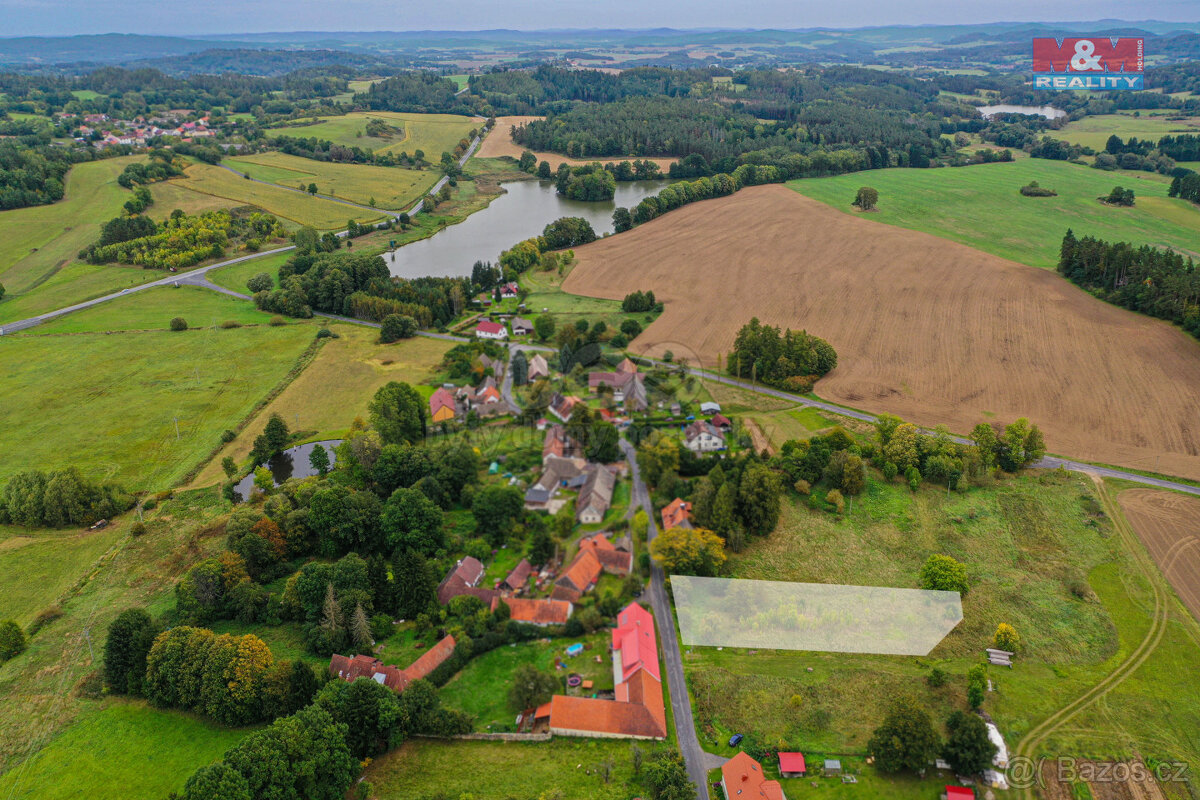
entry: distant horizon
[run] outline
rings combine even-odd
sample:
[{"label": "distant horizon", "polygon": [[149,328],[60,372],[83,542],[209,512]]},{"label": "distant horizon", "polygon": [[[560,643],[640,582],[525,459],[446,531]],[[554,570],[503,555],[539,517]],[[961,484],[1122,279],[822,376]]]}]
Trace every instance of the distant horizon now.
[{"label": "distant horizon", "polygon": [[[756,25],[746,25],[746,12],[709,0],[661,0],[653,5],[625,0],[613,0],[602,8],[571,0],[515,0],[502,4],[482,4],[467,0],[446,0],[434,7],[420,9],[420,19],[404,26],[405,18],[415,17],[407,8],[382,0],[344,0],[336,5],[308,0],[259,0],[253,4],[207,3],[203,5],[157,0],[131,0],[119,5],[105,5],[77,0],[0,0],[0,14],[7,20],[2,39],[68,37],[92,35],[133,35],[199,38],[262,36],[397,34],[477,34],[501,31],[532,34],[670,30],[679,32],[856,30],[885,27],[936,27],[1005,24],[1169,24],[1200,25],[1200,11],[1192,0],[1144,0],[1137,8],[1141,20],[1122,19],[1130,5],[1114,0],[1060,0],[1049,5],[1041,0],[1011,0],[1002,12],[991,3],[944,0],[911,0],[899,7],[874,0],[848,0],[834,7],[812,0],[762,0],[752,12]],[[282,20],[296,20],[296,27],[288,30],[278,24]],[[681,18],[696,24],[679,28]],[[360,27],[346,27],[346,20],[355,20]],[[464,27],[465,19],[477,23]]]}]

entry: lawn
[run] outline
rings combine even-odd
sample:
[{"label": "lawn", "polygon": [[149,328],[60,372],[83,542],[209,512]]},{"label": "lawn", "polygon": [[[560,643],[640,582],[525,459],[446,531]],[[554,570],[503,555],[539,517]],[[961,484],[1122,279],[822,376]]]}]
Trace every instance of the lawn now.
[{"label": "lawn", "polygon": [[[1125,141],[1133,137],[1143,140],[1157,141],[1163,135],[1184,133],[1193,134],[1200,133],[1200,119],[1170,120],[1158,115],[1150,115],[1143,111],[1140,117],[1136,118],[1128,114],[1110,114],[1091,116],[1069,122],[1062,129],[1046,131],[1049,136],[1092,148],[1097,151],[1104,151],[1108,138],[1115,134]],[[1173,115],[1180,114],[1176,110]]]},{"label": "lawn", "polygon": [[[588,636],[527,642],[499,647],[475,658],[438,692],[448,705],[471,714],[475,719],[475,730],[482,732],[515,731],[517,712],[509,706],[508,693],[512,677],[521,665],[530,664],[559,678],[560,684],[556,692],[567,693],[566,676],[574,672],[594,682],[593,692],[613,689],[612,661],[608,651],[611,640],[611,633],[606,630]],[[590,647],[578,656],[568,657],[565,652],[566,647],[579,641]],[[591,692],[568,690],[573,694],[589,696]],[[556,669],[557,660],[563,661],[564,668]],[[601,655],[601,662],[595,662],[595,655]]]},{"label": "lawn", "polygon": [[[321,436],[337,436],[347,430],[356,417],[367,418],[367,406],[378,388],[392,380],[420,384],[433,373],[445,352],[454,343],[425,337],[417,337],[390,345],[379,345],[377,329],[348,324],[332,325],[339,338],[327,340],[315,359],[284,391],[261,411],[247,428],[201,471],[193,484],[199,486],[215,484],[225,478],[219,464],[223,457],[230,454],[239,462],[248,458],[254,439],[271,413],[280,413],[293,429],[319,432]],[[219,331],[213,335],[226,335],[237,331]]]},{"label": "lawn", "polygon": [[130,489],[170,488],[212,453],[224,430],[237,427],[265,396],[288,376],[303,352],[313,344],[316,326],[308,322],[277,327],[259,326],[227,330],[152,331],[111,334],[35,335],[9,336],[0,339],[0,388],[6,400],[0,408],[0,448],[8,455],[0,469],[0,479],[27,468],[53,469],[73,464],[92,477],[116,480]]},{"label": "lawn", "polygon": [[55,600],[72,587],[125,533],[123,524],[115,524],[96,532],[73,530],[27,530],[11,526],[0,527],[0,586],[0,619],[14,619],[25,628],[41,612],[52,606]]},{"label": "lawn", "polygon": [[265,325],[273,316],[256,309],[252,303],[196,286],[183,285],[179,287],[155,287],[58,318],[31,329],[30,335],[43,335],[91,332],[169,330],[169,322],[176,317],[183,317],[191,328],[212,328],[228,321],[243,325]]},{"label": "lawn", "polygon": [[[417,739],[376,760],[367,771],[367,779],[372,785],[373,795],[381,800],[430,800],[435,797],[469,797],[486,798],[541,797],[568,800],[626,800],[631,797],[644,796],[645,789],[633,775],[631,743],[627,741],[557,738],[548,742],[514,743],[475,741],[440,741]],[[610,781],[605,782],[598,770],[599,765],[610,760],[613,765]],[[649,755],[662,746],[640,741],[637,746]]]},{"label": "lawn", "polygon": [[141,702],[112,702],[94,709],[28,761],[0,777],[0,791],[6,798],[49,800],[85,797],[101,800],[119,800],[132,797],[162,797],[182,789],[188,777],[198,768],[214,761],[254,729],[230,729],[187,714],[155,709]]},{"label": "lawn", "polygon": [[[374,111],[370,112],[353,112],[342,116],[321,118],[319,124],[266,129],[265,134],[329,140],[336,144],[373,151],[414,154],[416,150],[422,150],[427,161],[437,164],[442,152],[452,152],[461,139],[466,138],[471,130],[481,127],[483,119],[445,114],[428,114]],[[369,137],[365,135],[366,123],[372,119],[381,119],[394,128],[403,129],[403,133],[387,137]]]},{"label": "lawn", "polygon": [[296,225],[308,225],[321,230],[338,230],[344,228],[351,217],[360,222],[380,220],[384,215],[334,201],[308,195],[280,187],[248,180],[222,167],[198,163],[188,166],[184,177],[171,179],[175,185],[203,195],[229,200],[238,205],[255,206]]},{"label": "lawn", "polygon": [[[1172,246],[1195,253],[1200,252],[1200,208],[1181,200],[1166,198],[1168,186],[1160,176],[1143,173],[1113,174],[1079,165],[1040,159],[1022,159],[1014,162],[941,169],[889,169],[827,178],[795,180],[786,184],[792,189],[853,214],[850,204],[858,187],[869,184],[880,193],[878,211],[867,215],[873,220],[938,235],[1009,259],[1039,267],[1055,268],[1063,235],[1069,226],[1077,236],[1092,235],[1111,240],[1127,240],[1139,245]],[[1134,208],[1107,207],[1095,200],[1118,184],[1135,189],[1137,200]],[[1033,198],[1021,196],[1018,189],[1032,180],[1059,193],[1057,197]]]},{"label": "lawn", "polygon": [[278,285],[278,269],[294,255],[294,251],[286,252],[241,262],[210,271],[207,275],[208,280],[219,286],[245,294],[251,294],[245,283],[252,277],[264,271],[273,277]]},{"label": "lawn", "polygon": [[320,194],[334,196],[367,206],[373,199],[378,207],[395,210],[407,210],[431,188],[440,177],[440,172],[432,169],[418,170],[368,165],[322,162],[277,152],[268,152],[226,159],[224,163],[257,179],[293,188],[305,187],[314,182]]},{"label": "lawn", "polygon": [[75,262],[77,253],[97,238],[102,224],[118,214],[131,193],[117,186],[116,179],[126,165],[138,161],[141,157],[122,157],[78,164],[67,174],[64,199],[55,204],[0,211],[0,283],[6,287],[6,299],[0,303],[0,322],[24,318],[38,312],[69,304],[152,279],[155,272],[89,265]]},{"label": "lawn", "polygon": [[559,327],[584,319],[594,326],[597,322],[604,321],[610,334],[619,333],[621,324],[628,319],[636,320],[644,330],[658,315],[652,312],[628,313],[621,311],[620,301],[570,294],[563,291],[561,285],[571,270],[565,270],[561,276],[555,271],[544,271],[536,268],[522,274],[519,279],[521,286],[529,293],[525,301],[528,315],[534,317],[541,313],[548,313],[554,316]]}]

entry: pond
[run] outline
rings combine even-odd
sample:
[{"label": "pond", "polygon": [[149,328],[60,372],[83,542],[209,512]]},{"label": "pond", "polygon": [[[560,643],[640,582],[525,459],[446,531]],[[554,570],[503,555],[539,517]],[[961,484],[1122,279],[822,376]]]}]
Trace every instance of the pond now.
[{"label": "pond", "polygon": [[1000,104],[1002,105],[981,106],[977,108],[983,117],[987,117],[999,114],[1013,114],[1036,115],[1051,119],[1055,119],[1067,116],[1067,112],[1050,106],[1023,106]]},{"label": "pond", "polygon": [[[325,440],[299,445],[285,450],[268,460],[265,465],[270,471],[276,487],[290,478],[303,478],[318,474],[310,465],[309,456],[317,444],[322,445],[327,452],[331,467],[336,461],[335,449],[343,440]],[[254,485],[254,474],[252,471],[233,488],[238,497],[237,502],[245,501]]]},{"label": "pond", "polygon": [[462,223],[449,226],[430,237],[401,247],[391,255],[383,255],[393,276],[407,278],[430,276],[469,276],[475,261],[497,262],[500,252],[525,239],[540,235],[547,224],[564,216],[583,217],[589,221],[598,236],[613,231],[612,214],[617,207],[633,208],[645,197],[655,194],[667,185],[667,181],[618,182],[614,200],[589,202],[568,200],[558,194],[552,181],[533,180],[505,183],[506,193],[494,199],[488,207],[468,216]]}]

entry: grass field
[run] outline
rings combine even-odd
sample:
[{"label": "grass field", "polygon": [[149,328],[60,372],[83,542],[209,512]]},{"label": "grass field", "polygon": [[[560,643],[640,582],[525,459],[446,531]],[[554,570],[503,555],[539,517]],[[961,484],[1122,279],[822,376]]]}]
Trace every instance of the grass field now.
[{"label": "grass field", "polygon": [[96,239],[102,224],[119,213],[130,193],[116,185],[116,178],[127,164],[137,161],[141,157],[122,157],[75,165],[67,175],[65,198],[58,203],[0,212],[0,283],[6,288],[6,298],[0,302],[0,323],[22,318],[56,307],[69,304],[152,279],[156,273],[125,268],[88,265],[76,261],[77,252]]},{"label": "grass field", "polygon": [[[612,660],[607,651],[612,638],[608,630],[576,639],[556,639],[546,643],[535,641],[500,647],[474,659],[438,692],[448,705],[471,714],[475,719],[475,730],[481,732],[515,731],[516,712],[508,704],[508,689],[516,669],[524,664],[533,664],[541,671],[555,675],[560,681],[557,693],[566,693],[565,678],[569,673],[579,673],[584,679],[594,681],[594,691],[613,690]],[[576,641],[592,647],[578,656],[566,657],[565,648]],[[561,658],[566,665],[565,669],[555,670],[555,661]],[[594,661],[596,654],[602,657],[600,664]]]},{"label": "grass field", "polygon": [[0,529],[0,605],[0,618],[13,619],[25,627],[67,590],[106,552],[125,534],[118,525],[94,532],[43,530],[29,530],[6,526]]},{"label": "grass field", "polygon": [[181,789],[193,771],[218,759],[253,729],[231,729],[179,712],[159,710],[138,702],[116,702],[94,710],[25,764],[0,777],[0,792],[10,799],[67,800],[84,796],[95,798],[160,797]]},{"label": "grass field", "polygon": [[441,175],[433,169],[416,170],[365,165],[322,162],[277,152],[268,152],[226,159],[224,163],[257,179],[293,188],[316,183],[319,193],[346,199],[367,206],[373,198],[379,208],[400,210],[409,208],[433,186]]},{"label": "grass field", "polygon": [[279,268],[294,255],[294,250],[278,254],[242,262],[210,271],[207,275],[209,281],[219,286],[245,294],[251,294],[245,283],[252,277],[260,273],[265,272],[272,276],[278,286],[278,278]]},{"label": "grass field", "polygon": [[[318,124],[293,127],[267,128],[266,134],[328,140],[349,147],[358,147],[366,150],[414,154],[417,149],[424,151],[426,160],[437,163],[442,152],[452,152],[461,139],[465,138],[471,130],[481,126],[483,119],[445,114],[425,114],[374,111],[370,112],[353,112],[339,117],[322,117]],[[404,133],[385,138],[365,136],[366,123],[373,119],[382,119],[390,126],[403,129]]]},{"label": "grass field", "polygon": [[[1163,135],[1185,133],[1195,134],[1200,132],[1200,118],[1188,118],[1184,120],[1170,120],[1158,115],[1151,115],[1144,111],[1137,119],[1129,114],[1112,114],[1089,116],[1069,122],[1062,129],[1046,131],[1051,137],[1092,148],[1097,151],[1103,151],[1110,136],[1115,134],[1125,141],[1133,137],[1143,140],[1157,141]],[[1176,110],[1173,115],[1180,114]]]},{"label": "grass field", "polygon": [[352,218],[360,222],[380,220],[384,215],[352,206],[245,179],[219,166],[198,163],[189,166],[184,177],[171,180],[178,186],[200,194],[227,200],[237,205],[257,206],[294,225],[309,225],[320,230],[337,230],[345,227],[347,220]]},{"label": "grass field", "polygon": [[[561,798],[565,800],[621,800],[644,795],[642,785],[633,777],[631,744],[625,741],[558,738],[547,742],[523,743],[411,740],[398,749],[376,760],[368,770],[366,776],[378,800],[430,800],[435,797],[472,797],[485,798],[532,797]],[[610,779],[606,784],[596,768],[608,759],[614,763]],[[640,741],[637,745],[648,755],[662,746]]]},{"label": "grass field", "polygon": [[[1062,236],[1070,226],[1077,236],[1090,235],[1142,244],[1173,247],[1200,254],[1200,208],[1181,200],[1167,198],[1168,184],[1158,175],[1126,173],[1115,174],[1064,162],[1023,158],[1015,162],[929,170],[891,169],[827,178],[792,181],[788,187],[847,212],[859,186],[868,185],[879,190],[879,211],[862,216],[871,220],[930,233],[1032,266],[1055,268]],[[1115,184],[1133,188],[1137,196],[1135,208],[1121,209],[1100,204],[1095,198],[1108,193]],[[1018,189],[1032,180],[1059,193],[1057,197],[1030,198],[1020,195]]]},{"label": "grass field", "polygon": [[424,337],[418,337],[390,345],[379,345],[377,330],[360,326],[341,324],[334,327],[340,338],[327,340],[321,351],[305,371],[265,408],[247,428],[201,471],[193,484],[200,486],[216,483],[225,478],[219,463],[224,456],[231,455],[239,462],[248,457],[254,439],[271,413],[280,413],[292,428],[319,432],[323,435],[337,435],[349,428],[356,415],[366,417],[368,404],[378,388],[389,381],[423,382],[430,376],[444,353],[453,343]]},{"label": "grass field", "polygon": [[273,316],[256,309],[251,303],[201,287],[184,285],[179,287],[154,287],[58,318],[31,329],[30,335],[43,335],[116,331],[167,331],[171,320],[176,317],[183,317],[191,328],[213,328],[228,320],[243,325],[265,325]]},{"label": "grass field", "polygon": [[[703,746],[728,756],[724,741],[731,732],[753,732],[767,742],[812,753],[860,753],[891,698],[910,693],[931,709],[936,725],[964,701],[965,669],[977,662],[998,622],[1011,622],[1023,638],[1016,668],[989,672],[996,689],[984,703],[1012,747],[1037,722],[1095,685],[1138,647],[1149,625],[1148,592],[1130,572],[1126,556],[1085,477],[1037,473],[992,487],[949,496],[929,487],[914,496],[905,488],[881,487],[875,476],[867,493],[844,518],[791,506],[774,534],[731,559],[733,577],[911,587],[924,557],[933,552],[949,553],[966,563],[972,590],[963,599],[964,621],[926,658],[826,653],[689,648],[684,656]],[[1084,718],[1072,721],[1047,752],[1054,754],[1115,755],[1136,749],[1154,758],[1194,758],[1200,743],[1195,722],[1200,716],[1200,694],[1172,671],[1200,653],[1199,640],[1179,623],[1141,669]],[[946,687],[932,689],[923,679],[935,665],[951,675]]]},{"label": "grass field", "polygon": [[[0,338],[0,371],[5,401],[0,408],[0,446],[8,455],[0,469],[0,478],[31,467],[47,469],[74,464],[93,477],[115,479],[130,489],[164,489],[174,485],[214,449],[223,430],[236,427],[265,395],[285,378],[314,338],[315,324],[298,323],[280,327],[259,326],[228,330],[150,331],[113,334],[33,335]],[[170,320],[169,311],[156,318]]]},{"label": "grass field", "polygon": [[[928,427],[943,423],[964,434],[981,421],[1007,422],[1024,415],[1040,424],[1050,451],[1097,462],[1153,469],[1190,478],[1200,476],[1200,433],[1186,421],[1200,417],[1200,401],[1193,390],[1200,380],[1200,352],[1195,339],[1166,323],[1112,306],[1083,292],[1052,271],[1032,268],[933,236],[875,222],[883,214],[846,214],[777,185],[747,188],[733,196],[691,204],[624,233],[576,248],[578,263],[562,285],[565,292],[617,301],[633,290],[652,290],[665,305],[664,313],[631,344],[636,353],[687,355],[690,364],[713,367],[732,347],[737,330],[753,316],[769,324],[807,330],[828,340],[839,353],[839,366],[817,384],[817,394],[841,405],[896,414]],[[976,169],[987,175],[990,166],[939,171],[947,183]],[[896,189],[890,195],[898,205],[915,196]],[[847,202],[862,176],[837,195]],[[738,263],[737,272],[711,268],[714,263]],[[806,186],[829,185],[828,180],[801,181]],[[930,170],[909,172],[922,181]],[[1110,237],[1118,230],[1091,230]],[[883,171],[869,176],[877,186]]]}]

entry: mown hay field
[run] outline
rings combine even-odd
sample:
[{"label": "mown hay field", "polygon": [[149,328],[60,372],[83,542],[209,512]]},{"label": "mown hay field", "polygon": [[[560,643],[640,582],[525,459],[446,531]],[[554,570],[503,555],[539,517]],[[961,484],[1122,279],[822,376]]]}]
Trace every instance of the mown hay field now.
[{"label": "mown hay field", "polygon": [[1200,621],[1200,499],[1176,493],[1149,489],[1131,489],[1118,494],[1118,501],[1126,517],[1165,577],[1170,582],[1180,599],[1196,618]]},{"label": "mown hay field", "polygon": [[[518,160],[525,149],[511,140],[512,127],[543,118],[538,116],[497,116],[494,127],[482,143],[476,155],[481,158],[491,158],[507,156]],[[598,161],[603,163],[630,160],[638,160],[638,156],[631,156],[596,158],[571,158],[554,152],[532,151],[539,161],[546,160],[554,170],[561,163],[566,163],[574,166],[592,163]],[[664,173],[675,158],[648,158],[660,166]]]},{"label": "mown hay field", "polygon": [[[1200,255],[1200,207],[1183,200],[1167,198],[1169,180],[1155,173],[1108,172],[1066,162],[1024,158],[1013,162],[940,169],[888,169],[825,178],[791,181],[789,188],[849,213],[857,189],[864,185],[876,188],[880,195],[877,211],[861,215],[875,221],[935,234],[1021,263],[1047,268],[1056,268],[1062,238],[1069,226],[1077,236],[1090,235],[1108,239],[1173,248]],[[1137,203],[1131,208],[1109,207],[1096,201],[1117,185],[1134,189]],[[1059,194],[1055,197],[1024,197],[1018,189],[1033,180]]]},{"label": "mown hay field", "polygon": [[736,330],[754,315],[766,323],[808,331],[828,339],[839,353],[839,366],[817,384],[817,392],[829,400],[875,412],[891,412],[927,427],[943,423],[962,433],[982,421],[1006,422],[1023,415],[1041,424],[1050,451],[1078,458],[1200,478],[1200,433],[1192,423],[1200,414],[1200,344],[1172,326],[1098,301],[1052,272],[1014,263],[956,243],[847,214],[777,185],[747,188],[734,196],[692,204],[624,233],[575,249],[579,262],[562,286],[568,292],[617,300],[632,291],[651,289],[665,304],[665,311],[632,345],[639,353],[660,354],[669,349],[711,369],[731,349]]},{"label": "mown hay field", "polygon": [[256,206],[296,226],[308,225],[320,230],[336,230],[344,228],[351,217],[360,222],[380,220],[384,214],[318,197],[313,197],[295,190],[248,180],[222,167],[198,163],[187,167],[185,176],[171,180],[175,185],[203,195],[230,200],[236,205]]},{"label": "mown hay field", "polygon": [[[437,164],[442,152],[452,152],[461,139],[468,137],[470,130],[482,127],[483,118],[446,114],[427,114],[400,112],[372,111],[350,113],[343,116],[321,117],[319,124],[282,127],[267,129],[266,134],[302,138],[314,138],[327,140],[349,147],[358,147],[364,150],[414,154],[416,150],[422,150],[427,160]],[[365,134],[366,124],[373,119],[380,119],[394,128],[402,129],[404,133],[386,137],[372,137]]]},{"label": "mown hay field", "polygon": [[1088,116],[1068,123],[1062,128],[1045,132],[1053,138],[1089,147],[1097,151],[1104,151],[1109,137],[1115,134],[1125,141],[1135,137],[1141,140],[1156,141],[1164,135],[1193,134],[1200,132],[1200,118],[1192,117],[1173,120],[1160,115],[1151,115],[1144,111],[1139,117],[1119,113]]},{"label": "mown hay field", "polygon": [[378,207],[395,210],[408,209],[435,184],[441,173],[432,169],[417,170],[367,165],[323,162],[277,152],[267,152],[227,159],[224,163],[256,179],[292,188],[303,188],[314,182],[320,194],[346,199],[367,206],[373,199]]}]

